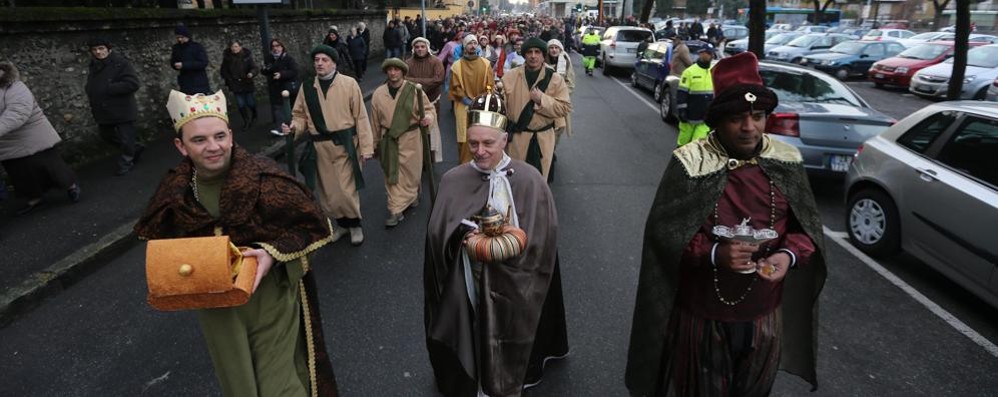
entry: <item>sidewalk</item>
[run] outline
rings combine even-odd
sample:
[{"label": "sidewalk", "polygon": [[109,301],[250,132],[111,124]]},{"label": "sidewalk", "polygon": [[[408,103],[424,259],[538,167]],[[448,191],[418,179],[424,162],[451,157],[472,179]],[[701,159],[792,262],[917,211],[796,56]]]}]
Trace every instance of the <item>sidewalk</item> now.
[{"label": "sidewalk", "polygon": [[[0,202],[0,251],[3,275],[0,279],[0,327],[5,326],[18,314],[29,310],[41,300],[66,288],[101,266],[110,258],[138,242],[131,230],[165,172],[178,164],[182,157],[175,148],[171,134],[163,132],[153,141],[147,142],[141,161],[132,172],[122,177],[113,176],[117,162],[114,156],[100,160],[76,170],[82,193],[80,203],[70,203],[64,191],[52,190],[45,195],[46,204],[26,216],[17,216],[16,212],[25,202],[21,199],[12,197]],[[242,121],[231,102],[229,117],[236,143],[250,151],[276,157],[283,154],[284,139],[269,134],[271,127],[270,105],[265,99],[257,105],[259,118],[249,131],[241,131]],[[384,80],[380,68],[381,60],[370,61],[364,81],[359,82],[366,101]],[[137,284],[121,288],[144,288]]]}]

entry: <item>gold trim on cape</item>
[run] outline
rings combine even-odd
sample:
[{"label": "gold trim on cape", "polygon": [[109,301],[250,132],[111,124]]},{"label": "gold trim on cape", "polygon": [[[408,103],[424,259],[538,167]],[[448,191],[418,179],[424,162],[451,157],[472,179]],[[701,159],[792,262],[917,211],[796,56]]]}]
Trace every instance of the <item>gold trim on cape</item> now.
[{"label": "gold trim on cape", "polygon": [[308,297],[306,291],[304,281],[300,280],[298,284],[301,301],[302,315],[304,319],[305,334],[307,350],[307,363],[310,386],[310,395],[313,397],[318,397],[316,367],[314,338],[311,321],[311,315],[309,309]]},{"label": "gold trim on cape", "polygon": [[279,262],[289,262],[303,257],[320,248],[329,243],[332,239],[332,232],[333,228],[330,220],[326,218],[327,222],[327,226],[330,232],[328,236],[320,240],[314,242],[310,244],[302,250],[290,253],[283,253],[278,250],[271,244],[261,242],[255,243],[268,252],[273,258]]},{"label": "gold trim on cape", "polygon": [[[676,149],[673,154],[683,166],[688,176],[692,178],[703,177],[727,169],[730,158],[726,151],[717,139],[716,132],[712,131],[707,138],[695,141]],[[800,153],[796,148],[781,141],[773,139],[765,132],[762,136],[762,148],[757,157],[788,163],[802,163],[803,159]],[[746,161],[751,162],[755,159]]]}]

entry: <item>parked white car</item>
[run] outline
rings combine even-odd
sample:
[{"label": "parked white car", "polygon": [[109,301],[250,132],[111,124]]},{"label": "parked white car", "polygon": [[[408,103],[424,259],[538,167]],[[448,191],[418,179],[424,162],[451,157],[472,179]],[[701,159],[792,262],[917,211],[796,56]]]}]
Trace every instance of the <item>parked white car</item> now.
[{"label": "parked white car", "polygon": [[600,58],[604,74],[608,74],[618,68],[633,69],[637,58],[636,54],[638,46],[641,42],[653,40],[653,33],[650,29],[628,26],[615,26],[607,29],[603,34],[600,46]]},{"label": "parked white car", "polygon": [[874,41],[893,41],[910,38],[916,35],[915,33],[909,30],[899,29],[874,29],[866,33],[861,39],[865,41],[873,40]]}]

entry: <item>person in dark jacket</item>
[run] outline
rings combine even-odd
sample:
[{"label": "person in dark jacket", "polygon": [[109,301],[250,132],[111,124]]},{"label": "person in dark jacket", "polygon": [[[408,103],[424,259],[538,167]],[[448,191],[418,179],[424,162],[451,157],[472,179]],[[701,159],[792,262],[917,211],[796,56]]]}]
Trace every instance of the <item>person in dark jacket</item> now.
[{"label": "person in dark jacket", "polygon": [[366,50],[364,58],[369,60],[370,56],[371,44],[370,32],[367,28],[366,23],[361,21],[362,22],[358,22],[357,26],[359,36],[363,38],[364,42],[365,42]]},{"label": "person in dark jacket", "polygon": [[353,60],[354,64],[354,69],[358,81],[363,81],[363,78],[366,71],[368,47],[362,36],[359,35],[357,27],[350,29],[350,34],[347,38],[347,44],[350,56]]},{"label": "person in dark jacket", "polygon": [[180,91],[190,95],[201,93],[208,95],[213,94],[206,71],[209,61],[204,47],[191,39],[191,34],[186,26],[180,25],[175,30],[177,44],[173,44],[170,65],[179,72],[177,79]]},{"label": "person in dark jacket", "polygon": [[386,51],[385,58],[401,58],[402,39],[401,32],[396,29],[395,21],[389,21],[384,33],[383,34],[383,41]]},{"label": "person in dark jacket", "polygon": [[116,175],[123,175],[132,170],[144,147],[137,143],[134,123],[137,118],[137,103],[135,95],[140,86],[136,73],[132,65],[125,58],[113,51],[111,43],[106,38],[95,38],[88,43],[92,57],[85,89],[90,103],[92,115],[98,125],[99,133],[103,140],[118,147],[121,153],[117,166]]},{"label": "person in dark jacket", "polygon": [[351,77],[357,77],[354,68],[355,64],[348,47],[345,38],[341,37],[336,28],[330,28],[322,44],[333,47],[337,52],[341,61],[337,68],[337,72]]},{"label": "person in dark jacket", "polygon": [[254,79],[259,73],[258,69],[253,60],[250,50],[241,46],[240,41],[234,40],[229,43],[229,49],[224,52],[220,73],[226,85],[235,97],[238,109],[243,121],[243,129],[247,130],[257,119]]},{"label": "person in dark jacket", "polygon": [[265,65],[262,71],[268,82],[268,91],[274,124],[270,132],[276,135],[280,135],[280,125],[290,119],[290,115],[284,114],[281,91],[288,89],[292,102],[297,95],[297,87],[298,67],[294,59],[286,53],[284,43],[275,37],[270,43],[271,51],[265,58]]}]

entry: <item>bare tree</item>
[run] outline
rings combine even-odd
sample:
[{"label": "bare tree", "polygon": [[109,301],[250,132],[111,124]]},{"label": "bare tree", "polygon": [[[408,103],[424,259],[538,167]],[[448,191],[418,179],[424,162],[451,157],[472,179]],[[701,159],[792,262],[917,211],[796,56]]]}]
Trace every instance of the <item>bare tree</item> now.
[{"label": "bare tree", "polygon": [[814,7],[814,15],[813,20],[815,25],[820,25],[823,21],[823,17],[824,13],[828,8],[832,4],[836,3],[836,0],[825,0],[822,5],[822,0],[812,0]]},{"label": "bare tree", "polygon": [[756,55],[758,59],[763,59],[765,55],[764,47],[766,24],[766,0],[749,0],[749,44],[748,49]]},{"label": "bare tree", "polygon": [[936,0],[932,0],[934,7],[933,24],[932,28],[937,31],[940,29],[940,25],[942,20],[943,12],[949,4],[951,0],[942,0],[944,1]]},{"label": "bare tree", "polygon": [[956,33],[954,50],[953,65],[947,95],[948,100],[958,100],[962,91],[968,58],[967,53],[969,49],[968,43],[970,31],[970,4],[972,0],[956,0]]}]

